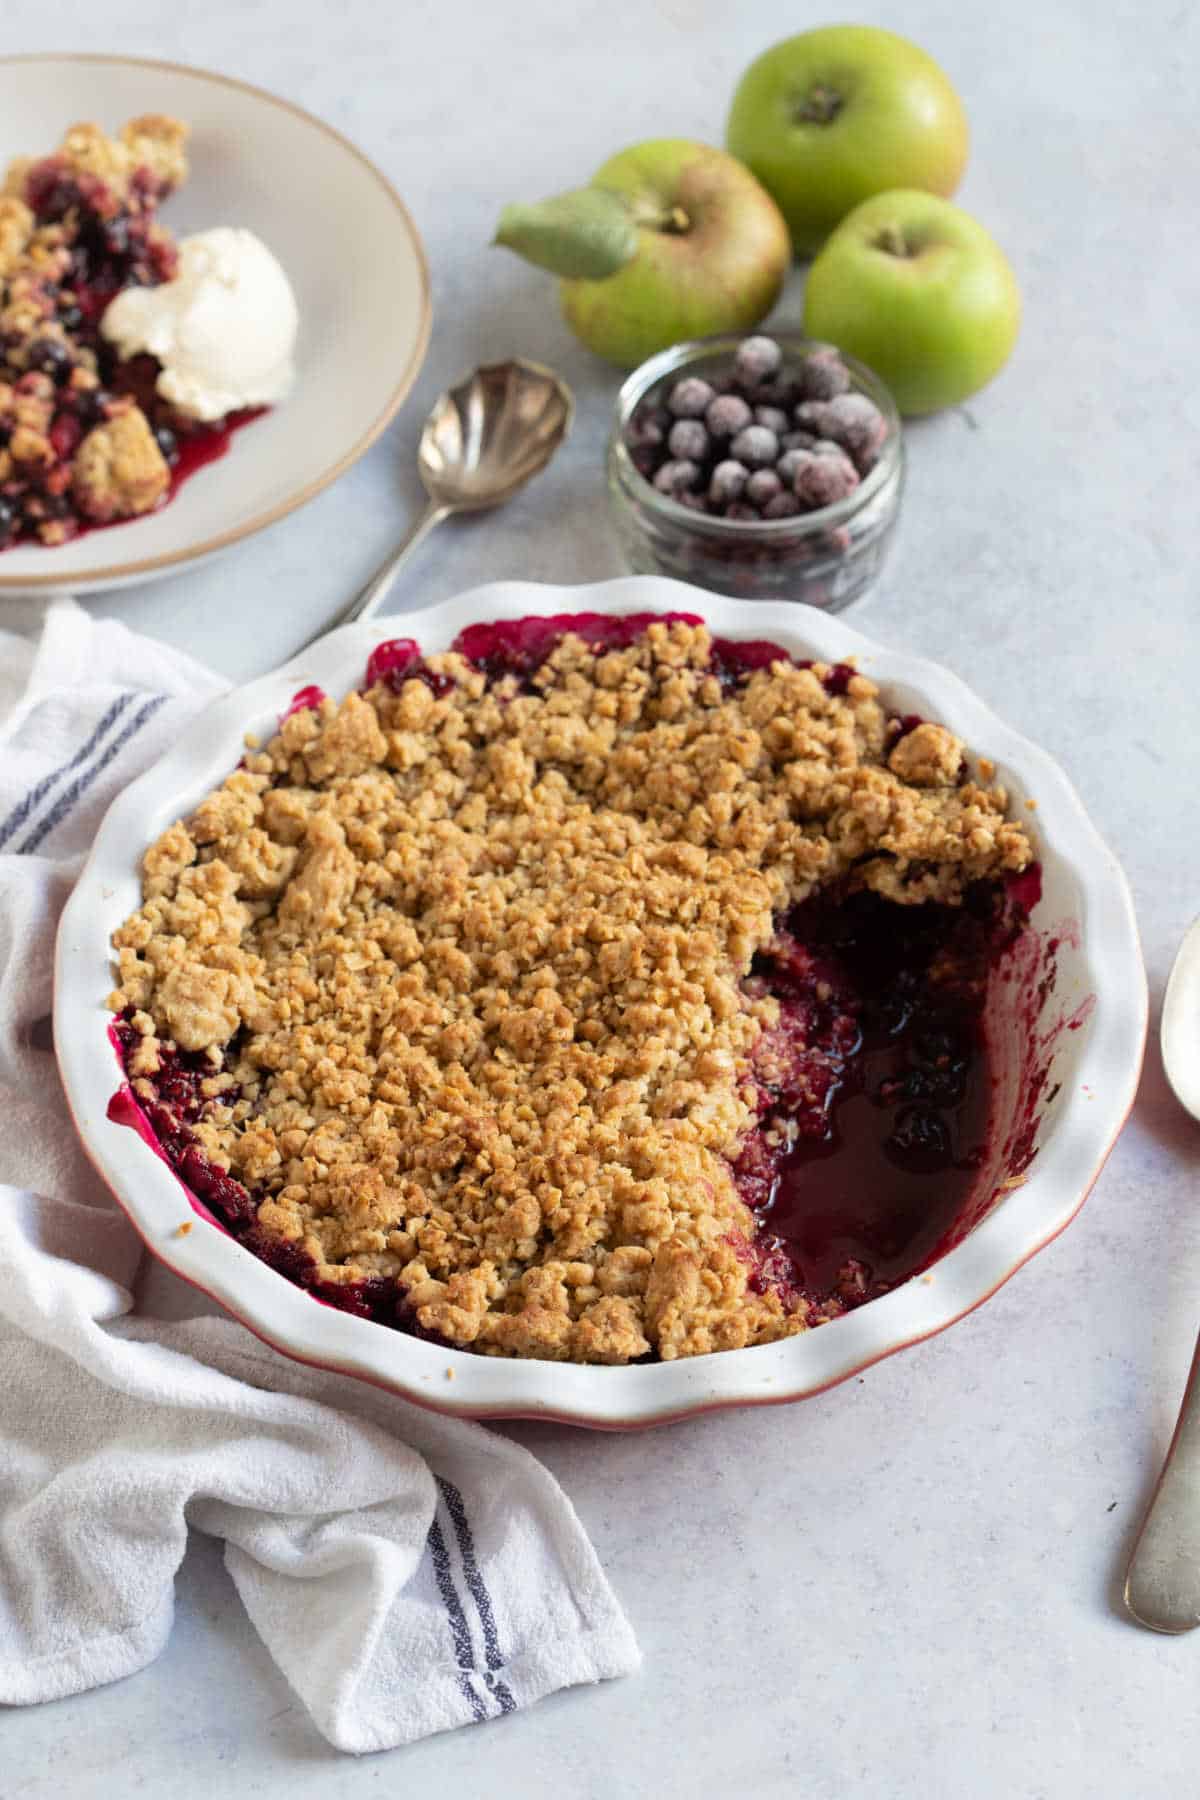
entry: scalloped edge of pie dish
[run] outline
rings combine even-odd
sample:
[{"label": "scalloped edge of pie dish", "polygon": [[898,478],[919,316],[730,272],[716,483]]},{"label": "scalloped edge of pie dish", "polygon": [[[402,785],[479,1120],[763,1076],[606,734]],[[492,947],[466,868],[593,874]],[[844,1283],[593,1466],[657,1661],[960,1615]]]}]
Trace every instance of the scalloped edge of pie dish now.
[{"label": "scalloped edge of pie dish", "polygon": [[[174,749],[113,802],[63,915],[57,940],[54,1039],[69,1106],[87,1153],[153,1254],[280,1351],[301,1361],[355,1375],[443,1413],[478,1418],[533,1417],[609,1429],[630,1429],[727,1406],[778,1403],[813,1395],[948,1327],[981,1303],[1072,1221],[1097,1177],[1134,1102],[1147,1027],[1147,989],[1131,896],[1119,864],[1097,834],[1068,779],[1048,755],[1002,722],[961,680],[937,664],[879,645],[841,621],[803,607],[715,598],[676,581],[638,576],[575,587],[512,581],[486,585],[430,608],[339,629],[275,672],[215,700],[182,734]],[[110,933],[140,902],[139,861],[145,846],[236,766],[246,731],[270,732],[298,689],[315,682],[336,698],[361,682],[369,651],[390,637],[412,635],[426,651],[443,649],[466,623],[535,614],[663,612],[696,612],[719,636],[772,639],[796,655],[857,662],[899,711],[919,710],[957,730],[975,752],[991,758],[1014,795],[1037,797],[1032,829],[1044,871],[1069,876],[1081,926],[1076,985],[1096,999],[1072,1045],[1068,1078],[1048,1115],[1028,1176],[926,1272],[838,1320],[776,1343],[680,1360],[612,1368],[482,1356],[429,1343],[321,1304],[189,1208],[177,1177],[135,1132],[106,1118],[107,1105],[121,1078],[109,1039]]]}]

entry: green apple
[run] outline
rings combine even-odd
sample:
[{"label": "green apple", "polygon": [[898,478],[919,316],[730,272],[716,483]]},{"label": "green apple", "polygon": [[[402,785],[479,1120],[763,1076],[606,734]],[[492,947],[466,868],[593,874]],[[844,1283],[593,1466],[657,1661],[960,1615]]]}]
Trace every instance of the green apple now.
[{"label": "green apple", "polygon": [[616,154],[596,172],[589,187],[531,207],[506,208],[495,240],[564,276],[559,289],[566,322],[586,346],[614,363],[629,367],[683,339],[746,330],[760,322],[775,304],[792,258],[787,227],[776,203],[743,165],[719,149],[685,139],[653,139]]},{"label": "green apple", "polygon": [[782,207],[798,254],[811,255],[846,213],[874,194],[895,188],[920,188],[946,197],[954,192],[961,178],[968,152],[968,127],[960,98],[940,66],[914,44],[891,32],[867,26],[831,26],[808,31],[779,42],[751,64],[736,90],[727,125],[727,149],[749,167]]},{"label": "green apple", "polygon": [[1012,267],[984,226],[954,204],[919,190],[900,190],[875,196],[852,211],[830,237],[809,270],[804,299],[804,329],[808,336],[829,341],[870,365],[889,386],[902,414],[925,414],[959,402],[991,380],[1011,354],[1020,326],[1020,295]]}]

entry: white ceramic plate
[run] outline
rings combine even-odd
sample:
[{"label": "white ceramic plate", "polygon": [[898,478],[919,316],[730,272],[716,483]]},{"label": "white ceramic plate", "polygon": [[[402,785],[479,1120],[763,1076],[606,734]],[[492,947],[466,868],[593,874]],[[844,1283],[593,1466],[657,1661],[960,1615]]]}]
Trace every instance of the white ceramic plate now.
[{"label": "white ceramic plate", "polygon": [[60,548],[21,545],[0,554],[0,592],[87,591],[140,580],[195,562],[271,524],[312,498],[345,471],[380,435],[410,389],[423,359],[430,328],[429,278],[421,242],[403,202],[382,174],[351,144],[328,126],[284,100],[220,75],[169,64],[111,56],[49,56],[0,58],[0,169],[14,156],[51,152],[69,125],[88,119],[115,133],[128,118],[147,112],[169,113],[191,124],[190,178],[164,206],[162,218],[178,236],[223,223],[248,227],[265,241],[283,262],[296,292],[301,318],[295,389],[285,403],[238,434],[224,458],[193,473],[175,498],[158,513],[88,534]]},{"label": "white ceramic plate", "polygon": [[[154,1253],[184,1278],[213,1295],[268,1342],[301,1360],[350,1372],[440,1410],[479,1417],[528,1415],[614,1428],[649,1424],[716,1407],[788,1400],[810,1395],[949,1325],[987,1297],[1071,1220],[1089,1190],[1132,1104],[1145,1040],[1147,995],[1131,900],[1118,864],[1094,831],[1067,779],[1047,755],[1007,727],[955,677],[937,665],[878,646],[837,619],[803,607],[724,601],[672,581],[634,576],[585,588],[496,583],[425,611],[339,630],[277,672],[217,701],[185,732],[175,749],[113,804],[63,918],[58,942],[54,1034],[65,1086],[78,1129],[92,1158]],[[163,1161],[128,1127],[109,1122],[105,1107],[122,1080],[108,1036],[109,933],[140,903],[139,863],[143,848],[170,823],[188,811],[237,764],[245,731],[269,734],[298,688],[314,682],[336,697],[361,684],[369,650],[389,636],[414,636],[429,651],[446,648],[463,625],[484,620],[591,610],[609,613],[691,611],[724,637],[773,639],[794,654],[834,661],[854,657],[895,710],[942,720],[994,761],[1019,806],[1029,799],[1044,881],[1027,946],[1057,941],[1053,990],[1041,993],[1031,964],[994,980],[989,1021],[999,1072],[994,1166],[984,1172],[983,1217],[931,1270],[834,1323],[776,1344],[665,1363],[613,1368],[489,1358],[438,1347],[323,1306],[199,1217],[185,1237],[175,1233],[190,1214],[185,1192]],[[1009,1155],[1026,1122],[1021,1108],[1032,1060],[1047,1071],[1035,1156],[1021,1185],[1006,1182]]]}]

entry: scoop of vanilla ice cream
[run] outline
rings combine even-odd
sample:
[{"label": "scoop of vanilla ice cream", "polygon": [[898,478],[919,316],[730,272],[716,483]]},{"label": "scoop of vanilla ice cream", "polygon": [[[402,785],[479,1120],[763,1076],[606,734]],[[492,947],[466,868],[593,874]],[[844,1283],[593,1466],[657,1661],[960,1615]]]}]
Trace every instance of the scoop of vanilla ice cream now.
[{"label": "scoop of vanilla ice cream", "polygon": [[243,408],[274,404],[286,396],[294,377],[292,358],[299,320],[295,296],[282,266],[263,242],[248,229],[219,227],[180,240],[178,271],[172,280],[156,287],[133,287],[118,294],[105,310],[100,328],[124,360],[148,352],[162,364],[156,390],[182,413],[206,423]]}]

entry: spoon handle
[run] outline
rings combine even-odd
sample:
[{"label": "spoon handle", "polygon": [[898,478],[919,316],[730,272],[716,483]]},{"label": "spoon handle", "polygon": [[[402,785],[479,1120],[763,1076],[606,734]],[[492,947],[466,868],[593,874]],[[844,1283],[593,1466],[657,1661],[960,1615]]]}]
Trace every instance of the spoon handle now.
[{"label": "spoon handle", "polygon": [[1165,1633],[1181,1633],[1200,1626],[1200,1345],[1198,1341],[1174,1436],[1159,1481],[1130,1559],[1124,1597],[1132,1616],[1146,1627]]},{"label": "spoon handle", "polygon": [[431,499],[404,536],[350,604],[317,635],[322,636],[329,630],[373,616],[379,609],[390,591],[404,561],[433,528],[449,515],[453,508]]}]

